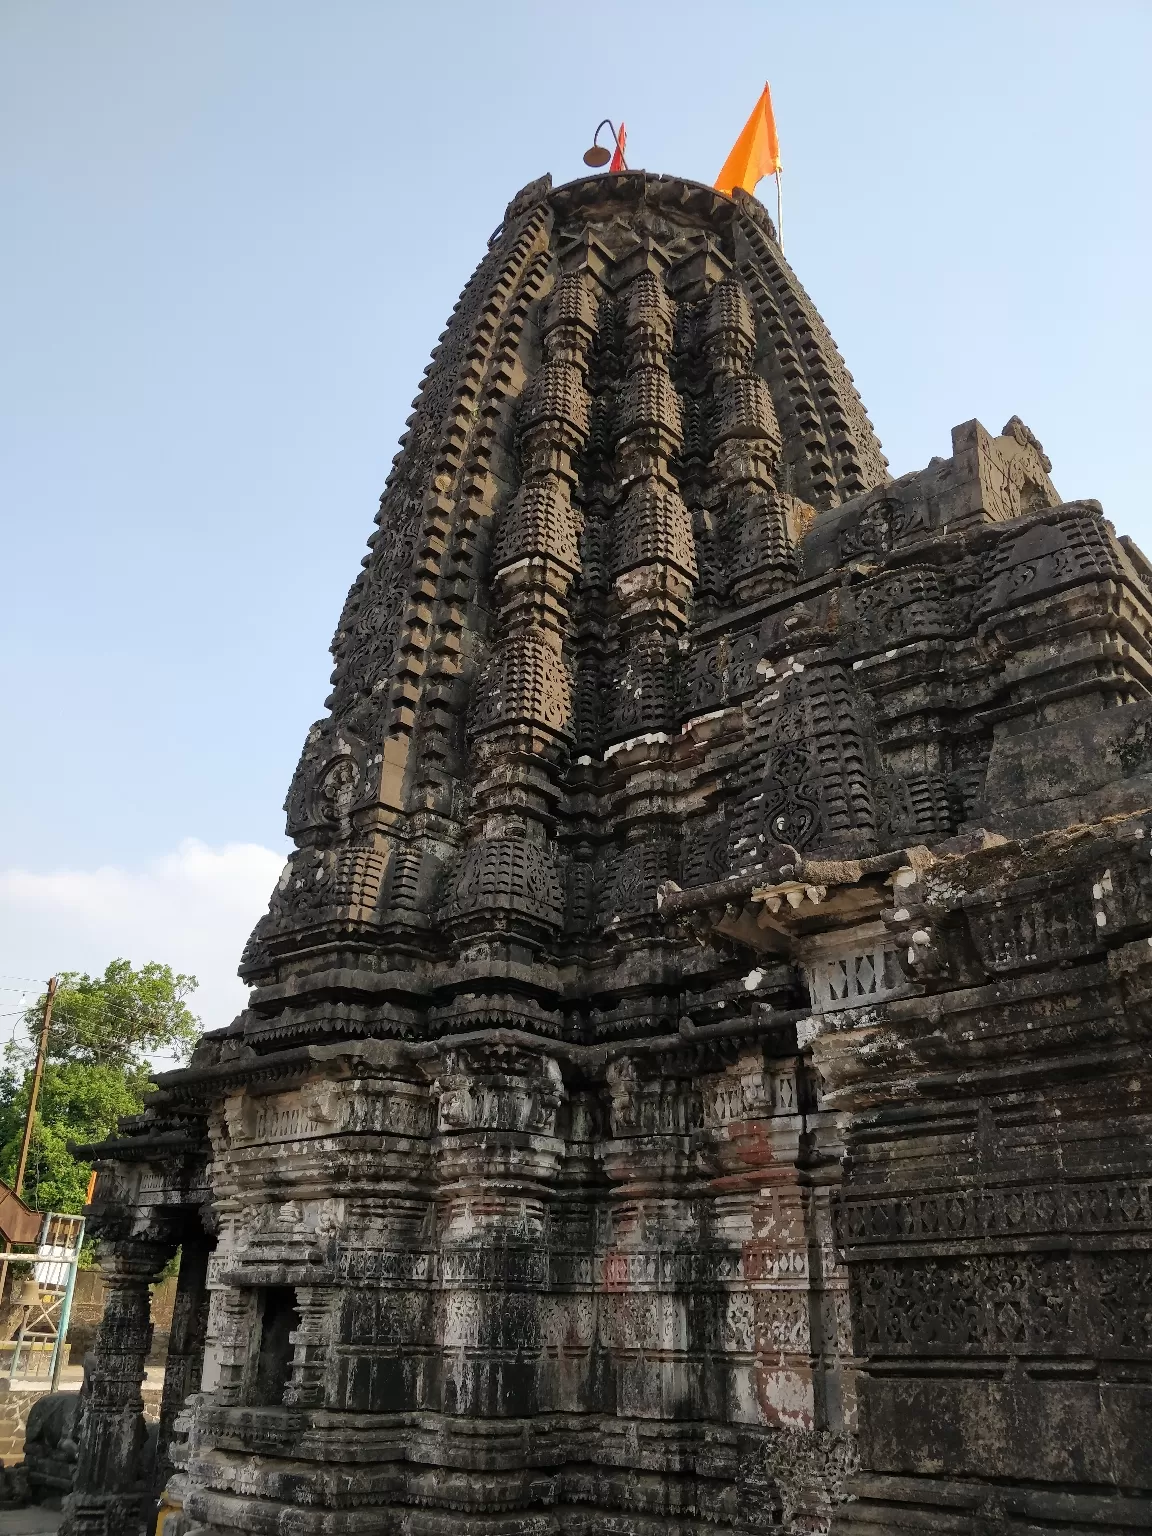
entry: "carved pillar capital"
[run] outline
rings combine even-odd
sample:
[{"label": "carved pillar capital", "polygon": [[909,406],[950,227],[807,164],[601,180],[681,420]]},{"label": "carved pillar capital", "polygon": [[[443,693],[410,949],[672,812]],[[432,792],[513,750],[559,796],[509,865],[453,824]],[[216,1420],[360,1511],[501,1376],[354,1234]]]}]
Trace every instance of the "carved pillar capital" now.
[{"label": "carved pillar capital", "polygon": [[124,1239],[102,1239],[99,1248],[100,1265],[106,1286],[110,1288],[129,1287],[136,1285],[149,1286],[157,1280],[161,1271],[176,1251],[176,1242],[136,1237]]}]

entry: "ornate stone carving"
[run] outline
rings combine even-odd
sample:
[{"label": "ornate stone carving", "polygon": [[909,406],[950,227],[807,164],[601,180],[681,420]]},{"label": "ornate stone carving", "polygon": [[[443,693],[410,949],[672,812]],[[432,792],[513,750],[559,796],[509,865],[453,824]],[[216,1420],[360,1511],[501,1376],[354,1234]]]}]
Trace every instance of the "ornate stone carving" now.
[{"label": "ornate stone carving", "polygon": [[218,1534],[368,1530],[645,1536],[1142,1529],[1149,1524],[1149,1040],[1152,982],[1152,569],[1091,502],[1060,505],[1041,445],[1015,417],[998,437],[971,421],[954,429],[951,454],[893,482],[850,378],[756,200],[642,171],[553,186],[545,177],[514,197],[434,356],[337,631],[330,713],[309,732],[286,806],[295,849],[243,958],[252,1001],[101,1147],[93,1221],[114,1286],[83,1422],[70,1528],[78,1536],[144,1536],[156,1490],[139,1462],[148,1279],[180,1242],[186,1265],[156,1468],[188,1526]]},{"label": "ornate stone carving", "polygon": [[557,733],[570,734],[571,706],[571,678],[563,660],[546,640],[532,635],[512,635],[505,640],[485,668],[478,685],[469,714],[469,728],[475,733],[509,724],[522,723],[544,727]]},{"label": "ornate stone carving", "polygon": [[521,841],[493,840],[482,842],[467,851],[454,884],[448,912],[457,915],[504,908],[523,912],[558,927],[563,915],[563,901],[556,869],[546,849]]}]

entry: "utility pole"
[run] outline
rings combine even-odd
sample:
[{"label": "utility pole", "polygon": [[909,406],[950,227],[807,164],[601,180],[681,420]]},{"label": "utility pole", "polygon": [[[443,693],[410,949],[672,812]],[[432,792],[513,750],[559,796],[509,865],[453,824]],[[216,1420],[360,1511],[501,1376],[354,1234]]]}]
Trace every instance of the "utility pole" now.
[{"label": "utility pole", "polygon": [[[48,981],[29,1102],[25,1122],[14,1189],[15,1196],[20,1197],[27,1166],[34,1124],[35,1112],[44,1070],[54,998],[58,983],[57,977],[53,976]],[[12,1246],[10,1241],[6,1241],[0,1263],[0,1301],[3,1297]]]},{"label": "utility pole", "polygon": [[14,1188],[17,1199],[21,1196],[33,1131],[36,1108],[44,1069],[54,998],[57,988],[57,979],[54,975],[48,982],[36,1057],[34,1072]]}]

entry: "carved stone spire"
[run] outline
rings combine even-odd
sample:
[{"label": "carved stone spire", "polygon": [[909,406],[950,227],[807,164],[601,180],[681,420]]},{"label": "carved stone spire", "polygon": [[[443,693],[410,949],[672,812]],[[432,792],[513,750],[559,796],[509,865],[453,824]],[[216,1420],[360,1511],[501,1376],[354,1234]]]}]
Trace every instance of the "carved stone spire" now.
[{"label": "carved stone spire", "polygon": [[[757,205],[669,179],[630,173],[550,191],[545,181],[516,200],[461,300],[433,360],[383,500],[370,554],[349,596],[336,638],[331,714],[312,729],[288,798],[289,829],[299,844],[245,955],[244,974],[257,984],[252,1028],[285,1041],[350,1030],[434,1032],[425,999],[446,940],[461,954],[484,937],[502,946],[491,984],[503,990],[505,965],[582,939],[593,883],[611,889],[615,854],[595,857],[602,840],[650,842],[642,824],[614,834],[602,783],[588,783],[583,764],[640,735],[671,739],[684,712],[684,677],[701,579],[707,600],[699,616],[793,586],[800,575],[794,540],[806,524],[797,495],[819,483],[822,505],[883,478],[883,462],[854,393],[808,302],[765,235]],[[775,404],[771,378],[780,347],[821,363],[821,407],[841,395],[836,444],[858,439],[861,450],[842,474],[825,436],[806,420],[803,446],[790,448],[792,492],[779,489],[780,410],[793,411],[797,372],[780,366]],[[673,872],[676,827],[662,822],[650,871]],[[347,973],[339,1009],[325,1005],[324,952]],[[381,1016],[372,974],[405,972]]]}]

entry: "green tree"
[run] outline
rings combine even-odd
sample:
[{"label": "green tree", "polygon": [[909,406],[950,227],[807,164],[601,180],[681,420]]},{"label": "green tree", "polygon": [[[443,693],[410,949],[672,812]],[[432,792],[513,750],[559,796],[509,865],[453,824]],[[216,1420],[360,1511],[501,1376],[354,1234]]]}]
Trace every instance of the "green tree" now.
[{"label": "green tree", "polygon": [[[139,1112],[151,1076],[151,1057],[159,1052],[184,1061],[198,1038],[200,1025],[184,1001],[196,987],[196,979],[153,961],[135,969],[124,959],[110,961],[102,977],[63,972],[59,978],[23,1194],[26,1203],[36,1209],[78,1212],[83,1206],[91,1168],[68,1153],[67,1142],[94,1142],[112,1133],[120,1117]],[[24,1014],[29,1039],[9,1043],[0,1075],[0,1180],[14,1184],[44,1002],[43,997]]]}]

